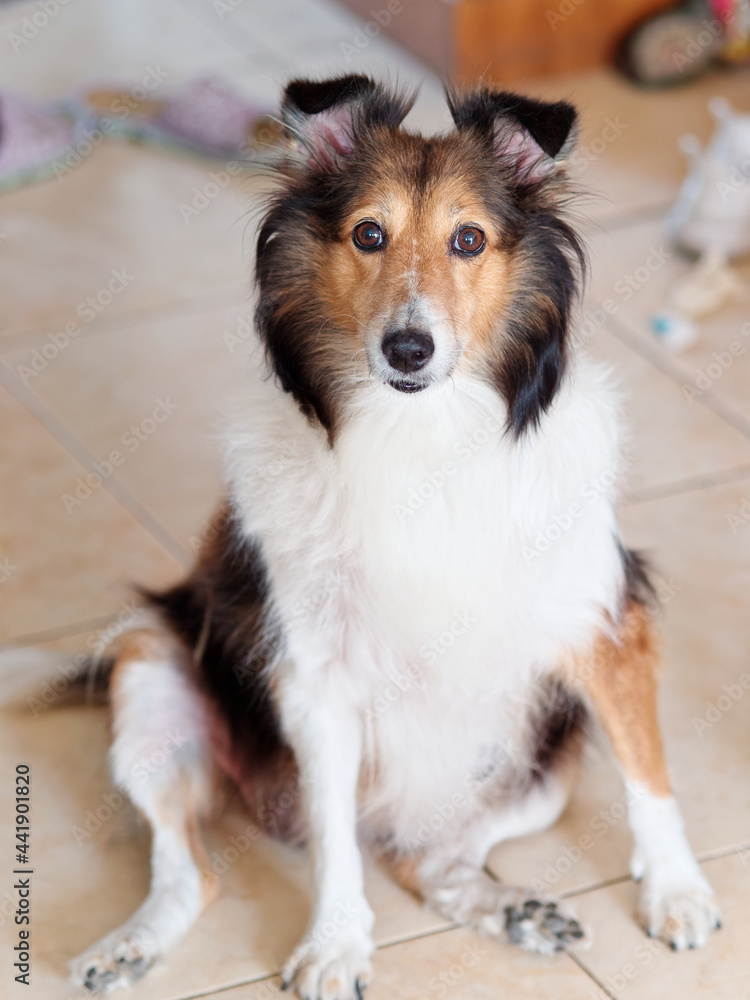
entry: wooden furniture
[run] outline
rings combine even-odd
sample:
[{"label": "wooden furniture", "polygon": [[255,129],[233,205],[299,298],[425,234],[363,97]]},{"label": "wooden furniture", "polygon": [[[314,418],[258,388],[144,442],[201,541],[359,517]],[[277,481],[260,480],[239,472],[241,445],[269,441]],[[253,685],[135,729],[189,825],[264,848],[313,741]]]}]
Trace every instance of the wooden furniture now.
[{"label": "wooden furniture", "polygon": [[662,0],[451,0],[339,0],[366,20],[361,38],[355,37],[352,42],[354,49],[366,47],[367,38],[382,32],[388,34],[446,78],[458,82],[474,81],[480,78],[503,83],[514,82],[523,77],[536,77],[597,66],[609,62],[617,42],[626,30],[643,16],[670,5]]}]

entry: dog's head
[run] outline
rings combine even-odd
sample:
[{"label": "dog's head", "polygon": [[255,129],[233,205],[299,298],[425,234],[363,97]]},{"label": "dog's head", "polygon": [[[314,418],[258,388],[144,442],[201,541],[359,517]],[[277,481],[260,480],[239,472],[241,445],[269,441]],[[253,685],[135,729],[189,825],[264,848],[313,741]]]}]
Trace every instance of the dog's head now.
[{"label": "dog's head", "polygon": [[412,101],[360,75],[321,82],[293,81],[286,89],[281,112],[291,143],[278,168],[285,182],[264,222],[258,238],[257,272],[260,288],[258,323],[274,368],[284,388],[293,393],[304,410],[331,431],[341,399],[364,381],[378,380],[400,393],[418,393],[460,372],[491,381],[507,402],[509,428],[517,435],[536,423],[555,395],[564,369],[566,333],[582,252],[576,236],[559,214],[566,192],[564,163],[575,136],[576,112],[567,102],[550,104],[487,89],[447,98],[456,128],[447,135],[427,139],[400,129]]}]

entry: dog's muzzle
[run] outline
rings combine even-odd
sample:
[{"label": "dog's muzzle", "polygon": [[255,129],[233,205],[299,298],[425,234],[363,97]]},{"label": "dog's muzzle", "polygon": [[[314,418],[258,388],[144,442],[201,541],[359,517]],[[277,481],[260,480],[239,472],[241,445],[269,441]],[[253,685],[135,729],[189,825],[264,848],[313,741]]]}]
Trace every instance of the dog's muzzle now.
[{"label": "dog's muzzle", "polygon": [[388,383],[394,388],[402,392],[416,392],[424,388],[429,383],[421,377],[416,379],[407,377],[421,370],[426,366],[434,354],[435,347],[432,335],[410,328],[388,331],[381,344],[383,354],[394,373],[393,377],[388,379]]}]

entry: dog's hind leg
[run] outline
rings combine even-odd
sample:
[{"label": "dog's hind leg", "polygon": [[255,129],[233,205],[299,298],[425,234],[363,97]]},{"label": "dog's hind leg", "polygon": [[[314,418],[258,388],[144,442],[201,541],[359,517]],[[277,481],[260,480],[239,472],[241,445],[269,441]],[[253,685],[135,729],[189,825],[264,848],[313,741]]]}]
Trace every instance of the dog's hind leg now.
[{"label": "dog's hind leg", "polygon": [[660,666],[660,653],[654,627],[647,609],[635,600],[628,601],[616,637],[601,636],[588,656],[573,663],[574,675],[587,692],[608,734],[626,780],[629,819],[636,845],[630,868],[634,877],[642,882],[638,916],[649,934],[660,937],[677,951],[705,944],[711,932],[720,926],[719,910],[713,892],[688,843],[679,806],[673,794],[665,761],[657,714],[657,678]]},{"label": "dog's hind leg", "polygon": [[213,885],[201,872],[202,850],[197,838],[197,822],[209,805],[212,766],[203,705],[185,670],[185,651],[165,631],[143,629],[123,636],[111,677],[114,740],[110,759],[114,780],[148,821],[152,834],[151,861],[151,887],[147,898],[127,922],[104,938],[71,964],[73,981],[93,993],[106,993],[135,981],[188,931],[209,899]]},{"label": "dog's hind leg", "polygon": [[576,918],[561,905],[528,889],[496,882],[482,867],[492,846],[505,840],[538,832],[553,824],[566,805],[572,781],[572,768],[565,768],[558,772],[551,772],[519,801],[493,809],[489,808],[451,836],[426,846],[418,855],[405,855],[394,862],[394,872],[400,883],[448,919],[474,928],[487,936],[497,938],[529,950],[550,954],[586,937]]}]

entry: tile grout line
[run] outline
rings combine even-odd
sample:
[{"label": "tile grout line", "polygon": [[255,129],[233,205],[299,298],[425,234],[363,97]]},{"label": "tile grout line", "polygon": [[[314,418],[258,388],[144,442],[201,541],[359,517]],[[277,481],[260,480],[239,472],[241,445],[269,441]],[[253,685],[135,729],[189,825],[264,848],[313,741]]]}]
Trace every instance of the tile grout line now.
[{"label": "tile grout line", "polygon": [[720,849],[714,852],[707,852],[702,855],[696,855],[697,860],[701,864],[739,854],[750,850],[750,841],[738,847]]},{"label": "tile grout line", "polygon": [[[194,12],[190,5],[181,0],[177,0],[177,4],[183,12],[224,42],[234,48],[237,54],[245,58],[257,72],[260,68],[252,56],[259,55],[270,55],[278,60],[282,58],[282,54],[263,41],[258,48],[258,40],[254,40],[245,27],[236,21],[231,22],[234,26],[235,32],[230,31],[227,35],[220,27],[208,24]],[[236,44],[234,40],[235,36],[242,38],[246,46]]]},{"label": "tile grout line", "polygon": [[386,950],[390,948],[416,941],[438,936],[445,933],[460,929],[464,926],[456,923],[449,923],[446,926],[399,936],[376,945],[376,951]]},{"label": "tile grout line", "polygon": [[[159,305],[134,307],[103,319],[81,331],[75,340],[84,340],[104,334],[122,332],[141,325],[193,316],[198,316],[241,306],[235,301],[229,301],[232,292],[225,300],[224,293],[218,294],[210,293],[204,296],[175,299]],[[34,328],[10,334],[0,334],[0,356],[32,348],[50,334],[49,323],[42,327]],[[240,290],[243,286],[238,286],[233,292]]]},{"label": "tile grout line", "polygon": [[559,898],[564,899],[573,899],[598,890],[625,883],[633,880],[631,875],[626,874],[619,876],[614,876],[608,879],[579,888],[561,892],[560,891]]},{"label": "tile grout line", "polygon": [[[279,970],[263,975],[223,986],[181,996],[174,1000],[200,1000],[200,998],[213,996],[214,993],[219,993],[281,978]],[[460,929],[462,925],[450,924],[444,927],[418,932],[389,940],[375,946],[375,951],[381,951],[404,944],[436,936],[453,930]]]},{"label": "tile grout line", "polygon": [[609,991],[597,977],[584,963],[576,954],[569,951],[565,953],[583,973],[590,978],[601,991],[603,996],[607,997],[611,1000],[618,1000],[617,996]]},{"label": "tile grout line", "polygon": [[[560,899],[572,899],[606,888],[631,882],[637,886],[637,882],[629,873],[607,879],[578,888],[558,893]],[[734,847],[724,848],[695,855],[697,862],[703,864],[715,860],[739,854],[750,849],[750,842]]]},{"label": "tile grout line", "polygon": [[624,506],[635,506],[657,500],[703,490],[716,486],[727,485],[750,477],[750,464],[743,464],[711,472],[690,476],[652,487],[644,487],[625,494],[623,501]]},{"label": "tile grout line", "polygon": [[[90,469],[96,458],[88,449],[54,414],[37,396],[21,383],[5,362],[0,359],[0,381],[25,408],[34,416],[68,453],[86,469]],[[102,481],[102,487],[110,493],[163,548],[184,567],[190,566],[191,556],[114,475]]]},{"label": "tile grout line", "polygon": [[[633,350],[678,385],[683,386],[689,376],[680,366],[664,355],[655,346],[641,340],[619,317],[610,316],[610,328],[617,339]],[[710,389],[704,391],[698,402],[746,437],[750,439],[750,421],[724,401],[721,397],[717,396]]]},{"label": "tile grout line", "polygon": [[209,997],[229,991],[267,982],[280,977],[280,973],[271,973],[257,978],[253,978],[214,988],[209,988],[196,993],[191,993],[174,998],[174,1000],[201,1000],[201,998]]},{"label": "tile grout line", "polygon": [[0,641],[0,653],[23,647],[83,634],[111,624],[117,618],[117,612],[113,611],[111,615],[104,615],[47,629],[7,638]]},{"label": "tile grout line", "polygon": [[580,234],[585,241],[592,236],[612,235],[627,227],[662,219],[674,200],[670,199],[649,205],[645,205],[628,212],[618,214],[615,210],[612,216],[604,216],[599,219],[585,216],[585,208],[583,212],[583,223],[580,229]]}]

